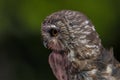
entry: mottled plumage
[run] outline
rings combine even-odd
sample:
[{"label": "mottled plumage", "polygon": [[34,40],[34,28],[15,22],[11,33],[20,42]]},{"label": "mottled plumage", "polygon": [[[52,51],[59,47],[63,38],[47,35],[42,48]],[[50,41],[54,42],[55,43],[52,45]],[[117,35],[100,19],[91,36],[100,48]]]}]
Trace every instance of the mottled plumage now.
[{"label": "mottled plumage", "polygon": [[107,50],[102,46],[101,41],[98,34],[95,30],[94,26],[91,22],[85,15],[81,13],[76,11],[66,10],[61,10],[63,11],[56,12],[52,14],[45,19],[42,24],[42,28],[41,28],[44,44],[47,48],[52,50],[52,52],[49,57],[49,61],[50,67],[51,67],[54,74],[58,80],[120,80],[119,73],[120,75],[120,70],[118,61],[114,58],[112,49],[108,50]]}]

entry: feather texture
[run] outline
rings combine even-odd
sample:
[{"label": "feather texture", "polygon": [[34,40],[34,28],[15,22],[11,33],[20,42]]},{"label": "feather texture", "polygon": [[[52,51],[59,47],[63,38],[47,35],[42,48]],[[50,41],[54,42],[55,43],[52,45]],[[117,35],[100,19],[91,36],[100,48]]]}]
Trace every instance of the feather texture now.
[{"label": "feather texture", "polygon": [[83,14],[77,11],[66,10],[62,10],[54,13],[49,16],[43,21],[41,30],[45,46],[50,49],[52,50],[52,52],[49,57],[49,61],[50,67],[51,67],[54,74],[58,80],[120,80],[119,73],[120,75],[120,70],[119,66],[120,66],[119,62],[114,58],[112,48],[109,50],[107,50],[102,46],[101,41],[98,34],[95,29],[94,26],[90,20]]}]

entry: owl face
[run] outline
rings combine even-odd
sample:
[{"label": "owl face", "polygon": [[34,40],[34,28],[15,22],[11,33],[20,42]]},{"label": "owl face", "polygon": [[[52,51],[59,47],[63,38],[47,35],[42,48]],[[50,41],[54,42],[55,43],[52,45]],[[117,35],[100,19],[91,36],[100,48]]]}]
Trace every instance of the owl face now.
[{"label": "owl face", "polygon": [[62,51],[66,48],[65,47],[63,43],[62,36],[62,32],[61,34],[62,31],[58,25],[54,24],[45,24],[47,25],[43,25],[42,28],[42,33],[43,39],[44,43],[43,41],[44,45],[45,46],[49,49],[56,51]]}]

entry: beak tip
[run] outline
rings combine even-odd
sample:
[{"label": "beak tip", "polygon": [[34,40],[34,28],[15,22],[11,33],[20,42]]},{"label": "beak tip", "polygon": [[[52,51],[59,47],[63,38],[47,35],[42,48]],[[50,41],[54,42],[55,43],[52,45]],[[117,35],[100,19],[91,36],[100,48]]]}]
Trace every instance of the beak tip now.
[{"label": "beak tip", "polygon": [[47,43],[45,42],[43,42],[44,47],[47,48]]}]

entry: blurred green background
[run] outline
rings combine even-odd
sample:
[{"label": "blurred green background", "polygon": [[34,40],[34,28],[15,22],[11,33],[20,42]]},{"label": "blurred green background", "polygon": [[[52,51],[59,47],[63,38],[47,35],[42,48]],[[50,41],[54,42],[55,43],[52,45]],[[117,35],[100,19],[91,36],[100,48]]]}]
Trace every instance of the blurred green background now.
[{"label": "blurred green background", "polygon": [[50,53],[51,52],[46,49],[45,49],[42,43],[41,35],[40,30],[41,23],[44,19],[47,16],[52,13],[63,9],[67,9],[80,11],[86,14],[91,20],[96,27],[97,32],[99,33],[102,40],[103,45],[107,48],[114,47],[115,56],[119,61],[120,51],[120,0],[69,0],[0,0],[0,80],[56,80],[56,79],[53,75],[48,63],[48,57]]}]

